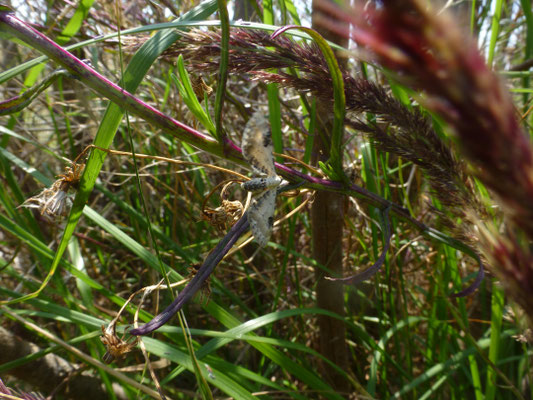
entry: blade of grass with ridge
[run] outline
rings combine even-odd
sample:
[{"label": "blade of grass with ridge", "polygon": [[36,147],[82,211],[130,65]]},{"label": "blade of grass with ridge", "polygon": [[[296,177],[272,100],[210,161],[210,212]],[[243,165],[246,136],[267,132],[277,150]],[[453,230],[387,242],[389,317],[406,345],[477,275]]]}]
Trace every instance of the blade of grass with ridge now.
[{"label": "blade of grass with ridge", "polygon": [[344,122],[346,105],[343,76],[332,48],[324,38],[313,29],[292,25],[281,28],[272,35],[273,38],[291,29],[301,30],[309,35],[319,47],[328,65],[330,75],[332,80],[334,103],[333,107],[334,115],[334,123],[332,131],[332,139],[330,151],[330,162],[336,179],[348,183],[348,179],[344,173],[342,166],[342,136],[344,128]]}]

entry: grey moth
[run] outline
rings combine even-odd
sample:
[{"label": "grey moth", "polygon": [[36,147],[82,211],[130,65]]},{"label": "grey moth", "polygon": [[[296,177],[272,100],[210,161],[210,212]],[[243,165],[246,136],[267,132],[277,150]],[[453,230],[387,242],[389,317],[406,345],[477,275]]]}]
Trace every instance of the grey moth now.
[{"label": "grey moth", "polygon": [[258,244],[262,247],[267,244],[272,232],[274,219],[275,204],[277,191],[278,186],[283,182],[282,178],[277,175],[275,170],[273,154],[273,146],[270,128],[268,121],[260,111],[256,111],[245,126],[241,145],[244,158],[252,167],[253,175],[253,179],[242,184],[242,188],[252,193],[252,198],[248,213],[248,221],[252,232]]}]

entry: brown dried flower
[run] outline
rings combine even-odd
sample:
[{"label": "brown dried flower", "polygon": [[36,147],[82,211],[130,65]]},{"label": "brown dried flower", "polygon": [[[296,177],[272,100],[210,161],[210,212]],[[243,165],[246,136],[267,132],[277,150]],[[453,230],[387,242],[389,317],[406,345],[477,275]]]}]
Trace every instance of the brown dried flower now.
[{"label": "brown dried flower", "polygon": [[66,167],[65,174],[58,176],[59,179],[54,182],[50,188],[46,188],[37,195],[29,198],[18,207],[35,208],[39,210],[40,214],[50,219],[65,216],[69,211],[71,204],[71,200],[68,194],[68,190],[79,182],[85,166],[85,164],[81,164],[73,163],[71,167]]},{"label": "brown dried flower", "polygon": [[102,359],[107,365],[115,360],[124,357],[128,353],[132,351],[136,346],[138,342],[138,338],[134,337],[130,338],[130,341],[124,341],[123,338],[119,338],[116,334],[116,319],[106,327],[103,324],[101,328],[103,334],[100,338],[105,347],[107,351],[102,358]]},{"label": "brown dried flower", "polygon": [[214,209],[208,207],[204,208],[203,213],[204,219],[208,221],[214,227],[221,231],[225,231],[227,229],[228,225],[231,226],[242,216],[243,212],[243,206],[240,201],[236,201],[222,200],[222,205]]}]

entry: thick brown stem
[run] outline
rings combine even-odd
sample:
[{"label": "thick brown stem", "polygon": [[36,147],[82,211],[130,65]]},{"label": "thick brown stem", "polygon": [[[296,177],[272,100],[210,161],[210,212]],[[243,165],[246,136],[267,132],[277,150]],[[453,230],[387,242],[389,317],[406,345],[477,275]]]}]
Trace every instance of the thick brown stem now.
[{"label": "thick brown stem", "polygon": [[[325,276],[343,276],[342,250],[343,222],[343,208],[344,196],[338,194],[326,192],[317,192],[311,212],[313,237],[313,254],[317,262],[327,267],[330,273],[326,273],[320,268],[316,268],[317,285],[316,289],[317,307],[334,312],[340,315],[344,314],[343,283],[326,280]],[[348,370],[348,353],[345,341],[345,326],[343,321],[320,314],[318,318],[320,352],[344,370]],[[337,391],[346,392],[350,389],[349,383],[344,376],[333,370],[324,371],[325,377]]]},{"label": "thick brown stem", "polygon": [[[342,247],[343,231],[343,212],[344,196],[338,194],[322,191],[317,193],[311,211],[313,246],[313,255],[317,262],[326,267],[329,273],[319,268],[316,269],[317,284],[316,293],[318,307],[335,313],[339,315],[344,315],[344,289],[342,283],[325,280],[325,276],[343,276],[343,251]],[[348,371],[348,353],[345,341],[345,326],[343,321],[320,314],[318,318],[320,352],[340,367],[343,371]],[[317,130],[314,143],[314,153],[321,161],[326,161],[329,156],[330,140],[333,123],[333,117],[332,104],[317,101]],[[350,393],[350,383],[342,374],[328,368],[324,372],[325,379],[339,392]],[[319,33],[326,35],[326,39],[338,42],[342,40],[318,29]]]}]

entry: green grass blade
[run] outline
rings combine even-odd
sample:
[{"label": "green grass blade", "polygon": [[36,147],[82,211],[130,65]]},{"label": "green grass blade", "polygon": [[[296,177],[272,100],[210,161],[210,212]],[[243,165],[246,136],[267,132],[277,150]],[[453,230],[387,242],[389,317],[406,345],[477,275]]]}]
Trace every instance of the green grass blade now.
[{"label": "green grass blade", "polygon": [[83,0],[78,3],[78,7],[65,27],[62,32],[58,35],[57,39],[57,43],[63,44],[66,43],[72,39],[82,26],[83,22],[86,18],[95,0]]},{"label": "green grass blade", "polygon": [[177,61],[177,67],[179,79],[172,74],[172,78],[182,98],[189,110],[212,136],[216,138],[217,134],[216,128],[207,110],[204,110],[195,93],[187,71],[184,64],[183,56],[180,54]]},{"label": "green grass blade", "polygon": [[344,129],[345,105],[346,105],[343,76],[332,48],[324,38],[314,30],[309,28],[294,26],[288,26],[277,31],[274,37],[290,29],[296,29],[301,30],[310,35],[320,49],[327,63],[332,80],[334,103],[333,107],[334,115],[334,123],[331,136],[330,161],[336,176],[330,178],[338,180],[342,180],[348,184],[348,180],[344,173],[342,165],[342,140]]},{"label": "green grass blade", "polygon": [[317,132],[316,127],[316,98],[311,99],[311,107],[309,119],[308,130],[308,135],[306,139],[305,146],[305,151],[303,159],[304,163],[309,163],[311,159],[314,143],[316,132]]},{"label": "green grass blade", "polygon": [[[9,304],[26,300],[35,297],[44,289],[55,272],[82,213],[97,178],[105,157],[105,153],[97,151],[92,153],[86,165],[84,174],[80,182],[80,187],[73,204],[69,218],[49,273],[43,281],[39,289],[35,292],[9,302]],[[180,36],[177,32],[172,31],[168,32],[159,32],[146,42],[136,53],[132,58],[125,73],[122,85],[129,93],[134,93],[140,83],[150,67],[160,54]],[[123,116],[123,112],[118,105],[111,103],[106,110],[94,142],[99,147],[108,148],[112,141]],[[200,6],[182,17],[182,19],[197,18],[203,18],[210,14],[215,2],[211,1]]]},{"label": "green grass blade", "polygon": [[501,20],[503,3],[503,0],[496,0],[494,7],[494,13],[492,18],[491,29],[490,41],[488,50],[487,63],[489,67],[493,67],[494,56],[498,39]]},{"label": "green grass blade", "polygon": [[[437,363],[427,370],[425,371],[394,394],[392,398],[401,398],[421,384],[441,374],[445,374],[449,380],[453,377],[453,369],[454,365],[459,365],[462,360],[477,352],[477,348],[473,346],[454,354],[445,362]],[[490,345],[490,339],[480,339],[477,343],[480,349],[487,349]],[[502,333],[501,338],[511,337],[515,331],[513,330],[508,330],[503,332]]]},{"label": "green grass blade", "polygon": [[[95,0],[82,0],[78,3],[78,7],[61,33],[57,37],[55,42],[61,45],[68,43],[81,27],[83,22],[87,16],[91,7]],[[39,64],[32,68],[25,80],[24,84],[27,86],[31,86],[35,84],[41,73],[45,69],[45,64]]]},{"label": "green grass blade", "polygon": [[[278,153],[283,153],[283,144],[281,126],[281,107],[279,99],[279,93],[278,89],[277,84],[273,83],[267,84],[267,93],[269,109],[269,118],[271,131],[271,135],[274,147],[274,151]],[[279,163],[283,160],[280,156],[275,158]]]},{"label": "green grass blade", "polygon": [[[244,399],[253,400],[257,398],[244,388],[240,384],[226,376],[225,372],[212,369],[209,370],[203,365],[203,374],[209,383],[217,387],[225,393],[230,396],[237,399]],[[148,351],[153,354],[160,357],[165,358],[177,363],[190,371],[194,370],[190,356],[180,350],[176,347],[169,344],[147,337],[142,339],[145,344]]]},{"label": "green grass blade", "polygon": [[[502,326],[502,320],[504,309],[504,294],[503,290],[498,282],[494,281],[492,285],[491,320],[490,338],[489,357],[490,361],[495,364],[499,361],[499,356],[501,344]],[[493,368],[489,367],[487,370],[485,400],[492,400],[496,398],[496,393],[498,388],[497,375]]]}]

